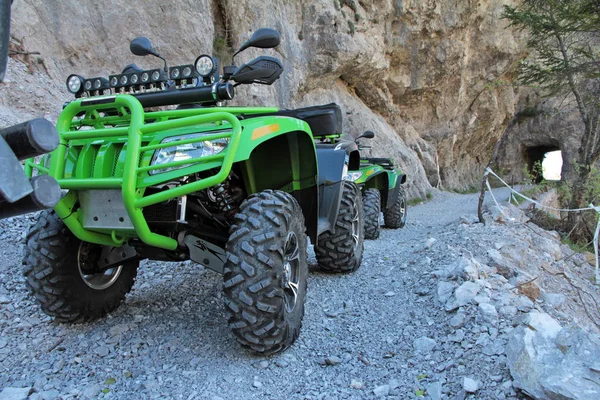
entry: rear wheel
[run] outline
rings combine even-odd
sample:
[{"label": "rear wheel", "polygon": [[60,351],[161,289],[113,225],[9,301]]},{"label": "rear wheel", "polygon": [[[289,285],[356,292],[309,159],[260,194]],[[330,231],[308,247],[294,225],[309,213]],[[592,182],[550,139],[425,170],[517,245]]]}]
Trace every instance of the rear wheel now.
[{"label": "rear wheel", "polygon": [[327,232],[320,235],[314,248],[318,263],[320,268],[326,271],[333,272],[349,272],[357,270],[361,265],[364,247],[364,215],[361,192],[354,182],[344,181],[344,185],[341,203],[335,225],[335,233]]},{"label": "rear wheel", "polygon": [[278,191],[266,190],[247,198],[242,204],[231,229],[231,235],[226,247],[227,259],[224,269],[224,293],[225,303],[229,316],[229,324],[238,342],[252,351],[262,354],[272,354],[288,348],[298,336],[301,328],[306,294],[308,269],[307,254],[307,242],[303,215],[300,206],[290,194]]},{"label": "rear wheel", "polygon": [[380,190],[372,188],[365,190],[363,195],[364,217],[364,226],[365,239],[372,240],[377,239],[380,234],[380,228],[379,219],[381,207],[381,199]]},{"label": "rear wheel", "polygon": [[26,283],[44,312],[60,321],[71,322],[90,320],[101,317],[117,308],[131,289],[137,275],[138,261],[131,261],[104,271],[99,271],[94,267],[103,247],[79,240],[71,233],[54,211],[42,211],[37,222],[28,232],[23,264]]},{"label": "rear wheel", "polygon": [[405,191],[400,187],[396,201],[389,207],[384,211],[384,222],[386,227],[394,229],[400,228],[404,227],[406,223],[407,207],[407,201]]}]

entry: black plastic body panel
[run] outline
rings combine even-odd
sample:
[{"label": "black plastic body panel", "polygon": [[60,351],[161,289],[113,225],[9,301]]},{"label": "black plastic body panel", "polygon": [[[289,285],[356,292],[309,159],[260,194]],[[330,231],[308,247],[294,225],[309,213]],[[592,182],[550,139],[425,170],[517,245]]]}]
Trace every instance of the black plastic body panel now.
[{"label": "black plastic body panel", "polygon": [[396,182],[396,183],[393,189],[388,192],[388,196],[386,204],[386,209],[393,205],[398,197],[399,193],[401,189],[401,184],[405,182],[406,180],[406,175],[402,174],[397,177]]},{"label": "black plastic body panel", "polygon": [[346,153],[343,149],[335,149],[335,145],[327,144],[328,145],[321,144],[316,146],[319,172],[318,180],[319,192],[319,212],[318,216],[319,222],[318,233],[319,235],[325,231],[334,231],[342,193],[342,183],[344,170],[344,166],[347,162]]}]

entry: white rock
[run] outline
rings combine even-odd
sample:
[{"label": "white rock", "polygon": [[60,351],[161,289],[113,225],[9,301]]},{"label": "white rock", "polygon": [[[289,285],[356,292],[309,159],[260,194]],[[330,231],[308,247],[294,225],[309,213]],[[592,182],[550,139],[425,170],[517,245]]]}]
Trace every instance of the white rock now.
[{"label": "white rock", "polygon": [[354,379],[352,379],[351,382],[350,387],[354,389],[361,389],[363,388],[363,384],[360,380]]},{"label": "white rock", "polygon": [[455,287],[455,284],[453,284],[449,282],[443,281],[439,281],[437,285],[437,298],[440,304],[443,304],[447,302],[450,297],[451,297]]},{"label": "white rock", "polygon": [[427,393],[431,399],[432,400],[441,400],[442,392],[442,384],[439,382],[434,382],[429,384],[426,388]]},{"label": "white rock", "polygon": [[431,237],[431,238],[428,239],[426,243],[426,246],[429,250],[437,241],[437,239]]},{"label": "white rock", "polygon": [[475,283],[476,282],[467,281],[457,288],[454,295],[456,299],[456,305],[461,306],[469,304],[479,292],[480,288],[479,284]]},{"label": "white rock", "polygon": [[463,389],[468,393],[474,393],[478,391],[480,387],[481,384],[482,383],[478,381],[468,377],[464,377],[463,382]]},{"label": "white rock", "polygon": [[480,314],[484,321],[491,323],[495,323],[494,324],[498,322],[498,313],[496,309],[492,304],[486,303],[481,303],[478,307]]},{"label": "white rock", "polygon": [[416,351],[422,353],[428,353],[432,351],[435,347],[437,345],[436,341],[432,339],[425,336],[423,336],[419,338],[415,340],[414,339],[413,345]]},{"label": "white rock", "polygon": [[532,311],[527,316],[524,321],[527,326],[536,331],[537,334],[541,335],[545,338],[551,339],[555,338],[562,329],[561,325],[548,314]]},{"label": "white rock", "polygon": [[0,393],[0,400],[25,400],[28,398],[31,387],[23,388],[9,387],[5,387]]},{"label": "white rock", "polygon": [[383,385],[376,387],[373,391],[376,397],[383,397],[388,396],[390,389],[389,385]]}]

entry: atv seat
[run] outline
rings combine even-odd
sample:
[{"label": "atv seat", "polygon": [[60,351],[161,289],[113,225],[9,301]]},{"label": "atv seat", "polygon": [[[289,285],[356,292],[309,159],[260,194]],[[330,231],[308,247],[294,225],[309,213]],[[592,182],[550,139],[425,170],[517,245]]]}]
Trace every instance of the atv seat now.
[{"label": "atv seat", "polygon": [[308,124],[312,132],[314,138],[318,138],[330,135],[342,134],[342,113],[340,107],[334,103],[289,110],[279,110],[278,112],[265,114],[250,114],[244,115],[244,118],[252,118],[273,115],[291,117],[303,120]]},{"label": "atv seat", "polygon": [[373,164],[379,165],[385,169],[391,170],[394,169],[394,165],[392,160],[388,158],[364,158],[361,160],[365,160],[370,163]]}]

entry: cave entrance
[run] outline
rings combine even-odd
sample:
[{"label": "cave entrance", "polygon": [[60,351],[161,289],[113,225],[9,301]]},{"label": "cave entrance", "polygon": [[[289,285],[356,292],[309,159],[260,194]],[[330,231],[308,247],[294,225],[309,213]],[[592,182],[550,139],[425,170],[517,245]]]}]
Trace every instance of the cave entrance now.
[{"label": "cave entrance", "polygon": [[551,181],[560,181],[563,161],[562,158],[562,153],[558,147],[554,146],[538,146],[529,148],[526,151],[526,155],[527,167],[530,174],[535,177],[535,182],[539,184],[543,179]]}]

